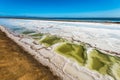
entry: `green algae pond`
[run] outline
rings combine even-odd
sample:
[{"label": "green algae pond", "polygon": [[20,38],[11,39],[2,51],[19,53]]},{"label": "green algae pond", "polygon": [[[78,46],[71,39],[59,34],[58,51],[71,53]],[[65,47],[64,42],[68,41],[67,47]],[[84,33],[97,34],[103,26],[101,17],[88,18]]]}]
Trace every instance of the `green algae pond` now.
[{"label": "green algae pond", "polygon": [[61,80],[60,78],[54,75],[53,74],[48,67],[43,66],[43,65],[38,62],[30,55],[26,52],[22,50],[19,46],[10,39],[2,32],[0,30],[0,80]]},{"label": "green algae pond", "polygon": [[56,47],[55,51],[60,54],[65,56],[69,58],[71,58],[77,61],[80,65],[90,69],[98,72],[102,74],[103,75],[109,75],[113,77],[117,80],[120,80],[120,58],[115,56],[108,55],[101,52],[96,49],[92,49],[89,53],[87,53],[85,48],[81,45],[76,44],[72,43],[64,43],[66,42],[63,43],[57,47]]},{"label": "green algae pond", "polygon": [[[86,48],[84,43],[84,45],[80,44],[82,43],[78,44],[73,43],[61,38],[54,35],[52,35],[48,34],[50,35],[34,33],[34,35],[30,35],[31,33],[26,34],[28,35],[28,34],[32,37],[37,39],[35,40],[38,40],[40,44],[44,44],[47,47],[49,47],[57,43],[61,43],[53,50],[57,53],[67,57],[68,58],[73,59],[79,63],[80,65],[90,69],[98,72],[103,75],[109,75],[113,77],[117,80],[120,80],[120,57],[108,55],[109,54],[105,54],[101,52],[95,48],[93,49],[88,53],[87,52],[87,48]],[[45,37],[43,38],[41,40],[41,37]]]},{"label": "green algae pond", "polygon": [[30,30],[32,31],[27,30],[21,33],[24,35],[26,35],[33,38],[34,39],[40,43],[38,44],[44,44],[44,46],[49,47],[50,47],[55,44],[57,43],[61,43],[55,47],[54,50],[55,52],[64,56],[70,59],[77,61],[80,66],[83,66],[90,69],[94,71],[96,71],[103,75],[107,75],[111,76],[117,80],[120,80],[120,58],[116,56],[112,56],[107,54],[105,54],[101,52],[95,48],[93,48],[88,54],[87,52],[87,48],[84,46],[87,44],[83,43],[79,43],[77,44],[62,38],[58,36],[45,33],[38,33],[34,31]]}]

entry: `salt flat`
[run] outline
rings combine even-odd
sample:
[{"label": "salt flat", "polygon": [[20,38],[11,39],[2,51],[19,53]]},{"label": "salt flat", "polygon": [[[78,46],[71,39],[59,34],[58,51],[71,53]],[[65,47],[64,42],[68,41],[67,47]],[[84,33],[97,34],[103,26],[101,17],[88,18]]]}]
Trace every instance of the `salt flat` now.
[{"label": "salt flat", "polygon": [[6,24],[12,27],[17,26],[26,28],[30,30],[33,30],[44,33],[49,33],[55,35],[56,35],[72,40],[72,38],[75,40],[81,41],[89,44],[94,47],[96,47],[100,49],[107,50],[113,52],[119,53],[120,54],[120,24],[98,23],[82,22],[70,22],[56,21],[52,21],[36,20],[26,20],[14,19],[11,19],[7,20],[2,20],[3,23],[8,23]]},{"label": "salt flat", "polygon": [[119,64],[120,56],[120,49],[119,51],[120,45],[120,40],[119,42],[120,37],[119,32],[120,34],[120,24],[97,23],[79,22],[72,22],[54,21],[34,20],[14,19],[2,19],[1,18],[0,23],[1,24],[0,29],[4,32],[19,45],[21,46],[32,55],[41,63],[44,65],[49,66],[52,71],[57,75],[61,77],[64,80],[88,80],[86,79],[95,80],[114,80],[114,76],[116,80],[120,80],[119,74],[119,70],[120,62]]}]

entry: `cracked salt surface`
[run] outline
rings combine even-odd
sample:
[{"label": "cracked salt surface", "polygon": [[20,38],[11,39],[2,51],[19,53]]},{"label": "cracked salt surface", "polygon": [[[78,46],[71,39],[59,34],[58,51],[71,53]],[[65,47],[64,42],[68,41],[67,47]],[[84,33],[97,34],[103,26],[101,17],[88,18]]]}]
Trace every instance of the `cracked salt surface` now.
[{"label": "cracked salt surface", "polygon": [[[13,22],[12,23],[13,19],[9,20],[8,20],[11,25],[8,26],[11,26],[15,24],[17,26],[22,27],[28,30],[33,30],[37,32],[48,33],[59,36],[63,37],[69,40],[80,41],[87,43],[95,47],[101,48],[99,49],[111,50],[111,51],[119,53],[119,52],[118,48],[120,47],[119,43],[120,45],[119,37],[118,33],[120,33],[119,30],[115,30],[118,29],[119,29],[119,24],[118,26],[117,24],[118,28],[114,27],[117,29],[112,30],[111,25],[107,26],[109,25],[102,24],[103,27],[108,27],[107,29],[105,28],[106,29],[101,28],[97,29],[96,27],[90,27],[92,26],[101,25],[101,24],[96,24],[98,23],[93,24],[83,23],[62,22],[56,21],[50,21],[32,20],[16,20]],[[43,60],[43,64],[50,66],[55,66],[60,69],[56,71],[64,71],[66,72],[62,72],[59,74],[57,75],[62,75],[60,74],[62,73],[67,75],[72,78],[67,79],[68,80],[70,79],[75,80],[82,80],[80,79],[86,80],[88,78],[92,80],[96,80],[94,79],[101,80],[113,80],[112,78],[107,75],[103,76],[100,76],[99,73],[89,71],[89,70],[87,71],[85,67],[85,70],[84,68],[82,69],[80,68],[80,72],[76,69],[77,65],[74,62],[74,60],[64,60],[62,57],[61,59],[59,54],[58,58],[56,53],[50,51],[52,51],[51,49],[53,48],[54,50],[54,47],[52,47],[50,49],[43,47],[43,46],[39,48],[38,45],[36,47],[35,44],[33,42],[35,41],[30,38],[27,38],[23,36],[23,38],[18,40],[24,44],[22,45],[27,44],[26,47],[29,46],[27,47],[31,49],[34,51],[30,51],[34,53],[35,50],[36,54],[36,58],[40,59],[42,62]],[[108,34],[112,33],[112,35],[117,35],[117,37],[111,38],[112,37]],[[79,74],[83,75],[85,76],[80,77]],[[89,75],[95,76],[94,77],[94,78],[90,76]],[[7,23],[7,20],[5,20],[5,23]],[[63,62],[59,61],[62,59],[63,61]],[[85,75],[88,76],[86,79]],[[41,59],[40,56],[38,56],[41,55],[42,57]],[[57,60],[55,62],[55,59],[59,59]],[[101,77],[96,77],[97,75]],[[78,66],[78,70],[79,68],[80,66]],[[62,68],[63,66],[63,70],[61,70]],[[88,72],[86,73],[88,74],[84,73],[85,72]],[[14,32],[17,33],[17,32],[18,31]],[[55,71],[54,68],[53,71]],[[71,71],[68,70],[71,69]],[[66,78],[64,78],[65,80],[66,80]],[[110,37],[110,40],[107,39],[109,39]],[[38,54],[36,53],[39,53],[39,55]],[[82,27],[81,25],[82,23]],[[89,24],[89,28],[88,26]],[[116,26],[115,24],[114,26]],[[63,63],[64,61],[65,63]],[[85,26],[87,27],[84,27]],[[14,28],[13,29],[14,31]],[[89,51],[88,52],[89,54]],[[52,62],[52,65],[51,64]]]},{"label": "cracked salt surface", "polygon": [[74,38],[72,39],[80,41],[87,43],[88,43],[94,47],[101,48],[99,49],[107,50],[113,52],[119,53],[120,54],[120,24],[107,24],[95,23],[79,22],[68,22],[54,21],[50,21],[34,20],[24,20],[16,19],[18,20],[14,19],[1,19],[2,23],[6,23],[10,26],[5,26],[7,27],[11,26],[9,27],[11,28],[15,26],[21,27],[21,29],[24,27],[26,29],[32,30],[44,33],[49,33],[55,35],[56,35],[67,38],[68,39]]}]

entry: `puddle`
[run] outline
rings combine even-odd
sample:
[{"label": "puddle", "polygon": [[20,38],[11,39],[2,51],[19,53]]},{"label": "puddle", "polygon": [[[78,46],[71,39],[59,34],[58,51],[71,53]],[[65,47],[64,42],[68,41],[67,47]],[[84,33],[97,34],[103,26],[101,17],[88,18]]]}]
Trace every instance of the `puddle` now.
[{"label": "puddle", "polygon": [[7,37],[6,36],[3,32],[0,31],[0,79],[5,80],[62,80],[56,76],[55,77],[49,69],[38,62],[30,55],[26,52],[24,51],[16,44],[10,39]]}]

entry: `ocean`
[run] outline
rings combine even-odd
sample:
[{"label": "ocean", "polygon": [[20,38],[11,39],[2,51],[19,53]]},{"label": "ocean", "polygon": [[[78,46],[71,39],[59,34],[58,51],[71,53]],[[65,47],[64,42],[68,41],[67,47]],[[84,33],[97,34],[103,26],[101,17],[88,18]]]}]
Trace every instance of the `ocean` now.
[{"label": "ocean", "polygon": [[12,19],[10,18],[19,19],[25,19],[38,20],[54,20],[58,21],[56,20],[65,21],[77,21],[90,22],[107,22],[120,23],[120,18],[69,18],[61,17],[63,18],[59,17],[61,18],[55,17],[23,17],[25,16],[21,17],[9,17],[11,16],[7,17],[1,17],[0,15],[0,19]]}]

